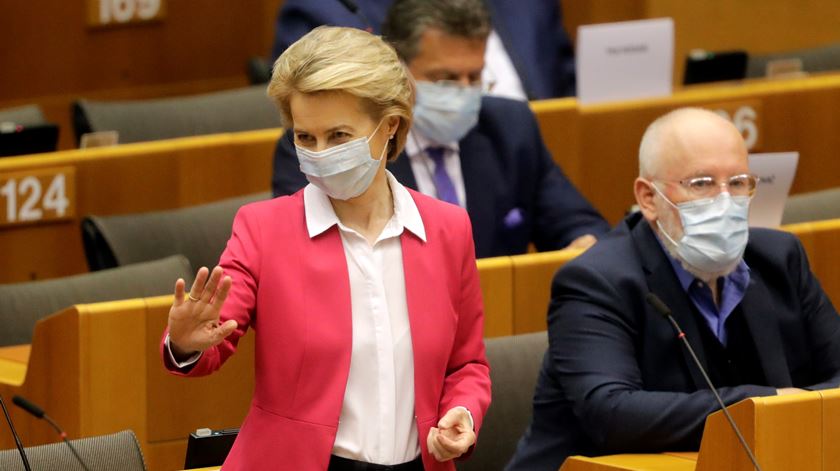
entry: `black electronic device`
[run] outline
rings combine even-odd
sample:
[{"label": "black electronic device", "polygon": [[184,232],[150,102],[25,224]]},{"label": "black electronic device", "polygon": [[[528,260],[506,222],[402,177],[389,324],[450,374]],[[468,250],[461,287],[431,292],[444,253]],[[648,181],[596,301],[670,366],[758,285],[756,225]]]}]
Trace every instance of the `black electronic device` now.
[{"label": "black electronic device", "polygon": [[748,56],[747,52],[740,50],[715,52],[700,50],[696,50],[689,53],[686,59],[683,81],[685,85],[720,81],[739,80],[744,79],[746,75]]},{"label": "black electronic device", "polygon": [[184,468],[188,469],[219,466],[223,464],[239,432],[238,428],[216,430],[212,430],[207,428],[203,428],[189,434]]},{"label": "black electronic device", "polygon": [[7,156],[23,155],[55,151],[57,147],[59,128],[53,124],[24,125],[9,123],[0,123],[0,157]]}]

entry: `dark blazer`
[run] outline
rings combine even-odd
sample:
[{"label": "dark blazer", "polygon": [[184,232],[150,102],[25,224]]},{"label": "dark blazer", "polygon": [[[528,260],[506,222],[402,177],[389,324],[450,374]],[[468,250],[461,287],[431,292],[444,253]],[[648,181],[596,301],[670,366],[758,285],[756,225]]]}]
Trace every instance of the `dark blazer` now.
[{"label": "dark blazer", "polygon": [[[488,0],[486,4],[491,14],[493,25],[507,51],[522,82],[529,99],[541,99],[575,95],[575,64],[572,45],[564,29],[561,9],[558,0]],[[276,20],[274,43],[272,53],[272,62],[289,46],[315,27],[325,25],[354,27],[364,29],[370,27],[373,33],[379,34],[392,0],[355,0],[367,23],[344,7],[338,0],[285,0]]]},{"label": "dark blazer", "polygon": [[[502,98],[484,97],[477,125],[459,143],[461,164],[465,187],[468,213],[472,222],[477,258],[526,253],[530,241],[541,251],[561,249],[578,237],[588,233],[598,236],[608,232],[609,226],[595,209],[586,201],[553,161],[543,142],[534,116],[526,103]],[[276,150],[272,185],[275,196],[292,194],[308,182],[300,171],[290,132],[281,137]],[[413,189],[417,187],[408,156],[402,155],[387,167],[403,185]]]},{"label": "dark blazer", "polygon": [[[688,449],[698,449],[705,417],[719,407],[670,324],[645,303],[645,294],[652,291],[669,306],[706,369],[709,360],[701,341],[701,328],[707,329],[680,285],[670,263],[649,226],[639,214],[633,214],[587,252],[565,266],[554,278],[548,317],[550,346],[545,358],[535,394],[533,420],[519,444],[508,470],[557,470],[567,456]],[[720,395],[728,405],[749,397],[775,395],[775,388],[792,387],[823,389],[840,385],[840,318],[811,272],[801,244],[792,234],[764,229],[752,229],[744,258],[750,269],[750,283],[739,308],[753,341],[766,384],[720,387]]]}]

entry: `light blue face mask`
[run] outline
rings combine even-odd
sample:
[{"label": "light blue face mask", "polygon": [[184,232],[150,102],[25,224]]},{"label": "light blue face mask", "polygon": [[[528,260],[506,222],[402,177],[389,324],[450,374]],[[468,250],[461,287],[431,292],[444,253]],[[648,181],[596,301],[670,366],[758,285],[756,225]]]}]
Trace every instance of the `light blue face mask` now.
[{"label": "light blue face mask", "polygon": [[333,199],[346,200],[360,195],[366,191],[374,179],[381,161],[388,147],[387,142],[377,160],[372,157],[369,145],[369,141],[378,130],[382,123],[381,121],[371,135],[366,138],[362,137],[318,152],[309,150],[295,145],[296,151],[300,166],[300,170],[304,173],[308,181],[323,191]]},{"label": "light blue face mask", "polygon": [[457,142],[467,134],[478,122],[482,92],[480,87],[474,86],[459,86],[422,81],[416,82],[417,94],[413,115],[414,119],[413,127],[424,136],[438,144],[447,144]]},{"label": "light blue face mask", "polygon": [[654,184],[653,186],[663,199],[678,210],[681,219],[684,235],[678,242],[672,238],[657,219],[657,225],[662,233],[676,248],[677,253],[684,262],[705,273],[721,273],[732,269],[741,260],[747,244],[749,235],[749,226],[748,221],[750,196],[732,196],[727,192],[723,192],[713,199],[704,199],[675,204],[668,199]]}]

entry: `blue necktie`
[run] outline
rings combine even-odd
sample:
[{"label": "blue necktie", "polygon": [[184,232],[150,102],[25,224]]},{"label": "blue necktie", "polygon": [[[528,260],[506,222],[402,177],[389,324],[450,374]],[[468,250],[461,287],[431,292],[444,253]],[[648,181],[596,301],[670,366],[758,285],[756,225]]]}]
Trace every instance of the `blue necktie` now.
[{"label": "blue necktie", "polygon": [[446,170],[444,162],[444,157],[445,147],[428,147],[426,150],[428,156],[431,158],[435,165],[433,176],[433,182],[437,192],[437,196],[440,200],[454,204],[459,205],[457,193],[453,182]]}]

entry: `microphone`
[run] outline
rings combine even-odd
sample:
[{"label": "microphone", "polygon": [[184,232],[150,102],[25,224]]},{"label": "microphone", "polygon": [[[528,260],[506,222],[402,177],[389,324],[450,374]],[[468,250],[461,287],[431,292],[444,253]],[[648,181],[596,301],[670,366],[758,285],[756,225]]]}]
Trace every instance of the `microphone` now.
[{"label": "microphone", "polygon": [[13,403],[37,418],[46,420],[56,431],[65,443],[70,449],[72,453],[85,471],[90,471],[71,442],[67,438],[67,434],[58,425],[55,421],[44,412],[44,410],[26,399],[16,394],[13,398]]},{"label": "microphone", "polygon": [[717,390],[710,379],[687,339],[686,336],[673,316],[670,308],[654,293],[648,292],[645,297],[647,302],[661,315],[670,322],[675,331],[687,349],[696,365],[720,406],[726,418],[754,466],[756,470],[761,471],[762,469],[734,420],[730,414],[727,407],[722,400]]},{"label": "microphone", "polygon": [[345,8],[360,19],[365,26],[364,30],[369,33],[373,33],[373,28],[370,22],[367,18],[359,8],[355,1],[351,0],[338,0]]},{"label": "microphone", "polygon": [[32,471],[26,454],[23,447],[19,436],[16,430],[9,414],[5,402],[0,394],[0,407],[2,407],[3,412],[12,434],[17,448],[26,471]]}]

